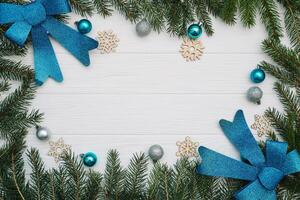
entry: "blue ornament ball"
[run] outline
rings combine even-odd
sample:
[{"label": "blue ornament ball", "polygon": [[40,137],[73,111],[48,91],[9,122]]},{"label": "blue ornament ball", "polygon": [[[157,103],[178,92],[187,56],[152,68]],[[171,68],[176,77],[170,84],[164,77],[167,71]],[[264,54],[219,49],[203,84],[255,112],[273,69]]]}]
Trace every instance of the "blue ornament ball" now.
[{"label": "blue ornament ball", "polygon": [[85,34],[89,33],[92,29],[92,24],[89,20],[85,19],[81,19],[80,21],[76,22],[77,28],[80,33]]},{"label": "blue ornament ball", "polygon": [[190,25],[187,30],[187,34],[190,39],[198,39],[202,34],[202,27],[198,24],[195,23],[195,24]]},{"label": "blue ornament ball", "polygon": [[255,69],[251,72],[250,77],[252,81],[252,82],[256,83],[260,83],[264,81],[265,79],[265,73],[262,69],[258,68],[256,69]]},{"label": "blue ornament ball", "polygon": [[92,167],[96,164],[97,160],[97,158],[96,154],[95,154],[91,152],[87,152],[89,153],[85,153],[82,158],[83,162],[84,165],[88,167]]}]

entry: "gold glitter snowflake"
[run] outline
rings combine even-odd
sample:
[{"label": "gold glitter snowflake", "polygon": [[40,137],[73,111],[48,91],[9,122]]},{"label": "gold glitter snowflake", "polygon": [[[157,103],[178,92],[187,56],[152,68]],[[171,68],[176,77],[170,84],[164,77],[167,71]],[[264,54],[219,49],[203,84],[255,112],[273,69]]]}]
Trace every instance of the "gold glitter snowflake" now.
[{"label": "gold glitter snowflake", "polygon": [[272,131],[271,123],[269,121],[266,116],[262,115],[259,115],[257,113],[254,117],[255,121],[251,126],[251,128],[257,131],[259,137],[261,137],[265,134]]},{"label": "gold glitter snowflake", "polygon": [[116,34],[115,34],[111,31],[102,31],[97,33],[97,39],[99,43],[98,49],[101,51],[99,52],[103,54],[108,53],[115,52],[115,51],[118,45],[119,40]]},{"label": "gold glitter snowflake", "polygon": [[193,142],[190,137],[186,137],[184,141],[180,142],[179,140],[176,144],[178,147],[178,153],[177,151],[176,156],[181,157],[185,157],[183,156],[190,157],[196,157],[198,155],[197,152],[197,148],[199,145],[199,143],[197,142]]},{"label": "gold glitter snowflake", "polygon": [[185,38],[184,38],[183,42],[180,48],[180,52],[184,58],[188,61],[192,61],[199,60],[203,53],[204,48],[202,42],[199,40],[192,40]]},{"label": "gold glitter snowflake", "polygon": [[49,141],[50,149],[48,153],[48,155],[54,158],[56,162],[59,162],[61,160],[61,156],[62,156],[64,152],[69,151],[71,148],[71,146],[64,143],[64,140],[61,138],[59,138],[58,141],[54,142],[53,141]]}]

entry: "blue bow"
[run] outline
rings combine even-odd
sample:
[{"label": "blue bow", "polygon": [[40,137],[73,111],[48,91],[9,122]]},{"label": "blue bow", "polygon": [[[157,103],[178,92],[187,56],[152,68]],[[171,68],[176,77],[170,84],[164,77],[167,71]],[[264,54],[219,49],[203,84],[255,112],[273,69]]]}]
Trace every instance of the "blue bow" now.
[{"label": "blue bow", "polygon": [[54,18],[53,15],[63,14],[71,12],[71,10],[67,0],[37,0],[29,4],[21,5],[2,3],[0,5],[0,24],[14,23],[12,25],[5,34],[9,39],[21,46],[23,46],[30,32],[31,32],[33,46],[34,50],[35,77],[37,85],[42,85],[48,77],[50,77],[59,82],[63,81],[63,77],[56,57],[52,46],[48,37],[48,33],[63,46],[83,64],[87,67],[90,63],[88,51],[97,48],[98,42],[73,30],[69,27],[61,23]]},{"label": "blue bow", "polygon": [[278,184],[284,176],[300,171],[300,156],[296,150],[287,153],[288,148],[288,144],[284,142],[267,141],[266,144],[266,157],[265,157],[251,133],[245,120],[243,112],[240,109],[236,114],[233,123],[222,119],[220,122],[220,126],[227,137],[240,153],[243,159],[247,160],[247,163],[241,162],[228,157],[204,147],[199,147],[199,152],[202,158],[202,162],[197,168],[197,172],[200,174],[212,176],[219,176],[244,180],[252,181],[235,194],[236,199],[243,200],[276,200],[276,188]]}]

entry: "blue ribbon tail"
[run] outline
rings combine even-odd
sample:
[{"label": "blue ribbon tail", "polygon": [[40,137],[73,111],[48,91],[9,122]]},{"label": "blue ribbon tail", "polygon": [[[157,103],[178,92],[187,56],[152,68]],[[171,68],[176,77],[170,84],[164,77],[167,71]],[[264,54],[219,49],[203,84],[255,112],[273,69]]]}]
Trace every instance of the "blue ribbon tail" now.
[{"label": "blue ribbon tail", "polygon": [[48,19],[41,25],[51,34],[51,36],[56,40],[63,46],[80,61],[83,65],[88,66],[90,63],[89,55],[89,51],[98,47],[98,42],[95,40],[79,33],[75,31],[69,27],[61,23],[55,19],[51,17],[46,18]]},{"label": "blue ribbon tail", "polygon": [[63,81],[63,77],[56,57],[52,46],[49,39],[46,31],[43,27],[39,26],[35,26],[32,30],[32,39],[34,51],[35,75],[36,84],[41,85],[46,81],[48,77],[52,77],[55,80],[59,82]]},{"label": "blue ribbon tail", "polygon": [[202,160],[199,166],[198,164],[197,171],[198,173],[203,175],[214,176],[232,178],[252,181],[256,179],[257,178],[258,170],[257,168],[239,161],[233,159],[211,150],[204,147],[200,147],[199,149],[199,153],[202,159]]},{"label": "blue ribbon tail", "polygon": [[224,133],[231,142],[237,149],[240,153],[242,158],[248,160],[252,165],[259,166],[263,165],[265,163],[265,159],[263,154],[258,145],[249,128],[247,124],[242,110],[238,110],[236,114],[233,122],[230,122],[226,120],[220,120],[220,125]]},{"label": "blue ribbon tail", "polygon": [[255,181],[247,185],[235,193],[235,198],[239,200],[276,200],[276,191],[274,190],[268,190],[262,186],[259,180],[255,180]]},{"label": "blue ribbon tail", "polygon": [[277,169],[281,170],[285,161],[287,156],[288,144],[285,142],[281,142],[269,141],[270,140],[266,141],[266,157],[267,163],[266,161],[267,166],[276,168]]},{"label": "blue ribbon tail", "polygon": [[52,1],[46,0],[38,0],[45,8],[47,16],[48,15],[54,15],[63,14],[71,12],[71,9],[68,1],[64,0],[50,0]]}]

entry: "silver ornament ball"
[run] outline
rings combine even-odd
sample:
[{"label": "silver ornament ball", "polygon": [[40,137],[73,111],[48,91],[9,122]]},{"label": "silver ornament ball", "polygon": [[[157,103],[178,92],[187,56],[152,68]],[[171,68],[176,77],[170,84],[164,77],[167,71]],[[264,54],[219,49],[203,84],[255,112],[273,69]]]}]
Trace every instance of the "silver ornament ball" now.
[{"label": "silver ornament ball", "polygon": [[139,36],[144,37],[142,36],[147,36],[151,31],[151,27],[147,20],[145,19],[142,20],[136,24],[136,31]]},{"label": "silver ornament ball", "polygon": [[159,145],[155,144],[157,145],[152,145],[149,149],[148,153],[150,158],[155,162],[159,160],[163,157],[164,153],[164,152],[163,148]]},{"label": "silver ornament ball", "polygon": [[47,140],[50,136],[50,132],[47,128],[43,127],[37,127],[36,134],[37,138],[40,140]]},{"label": "silver ornament ball", "polygon": [[249,88],[247,92],[247,97],[249,100],[250,101],[254,103],[260,104],[261,103],[261,99],[263,96],[263,92],[259,87],[255,86],[250,88]]}]

